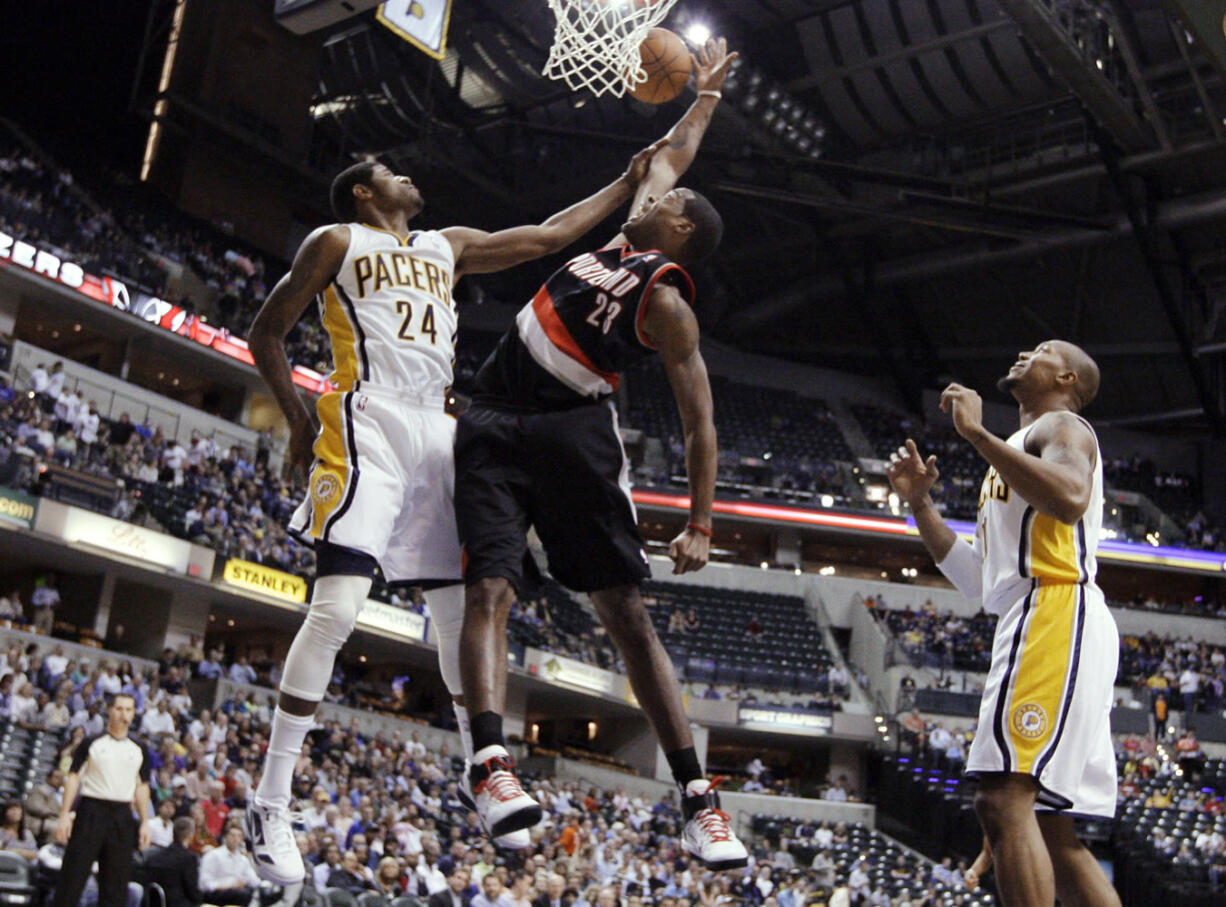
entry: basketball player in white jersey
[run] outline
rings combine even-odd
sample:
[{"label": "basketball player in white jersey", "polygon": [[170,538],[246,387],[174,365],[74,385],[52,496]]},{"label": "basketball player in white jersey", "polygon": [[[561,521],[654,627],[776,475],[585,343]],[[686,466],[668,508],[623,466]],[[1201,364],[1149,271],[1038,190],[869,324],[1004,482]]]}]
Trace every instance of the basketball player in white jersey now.
[{"label": "basketball player in white jersey", "polygon": [[[472,756],[467,715],[461,701],[458,647],[464,609],[460,551],[453,510],[455,421],[443,408],[452,379],[457,320],[451,289],[462,275],[502,270],[565,248],[631,199],[663,139],[636,155],[625,173],[596,194],[538,224],[491,233],[464,227],[410,232],[409,221],[423,209],[423,196],[411,180],[371,161],[351,166],[335,178],[330,199],[339,223],[317,229],[303,243],[288,274],[274,288],[252,326],[248,343],[256,363],[290,425],[289,466],[309,474],[309,493],[291,519],[290,531],[315,544],[317,577],[308,614],[287,655],[263,773],[245,822],[255,864],[263,878],[282,886],[300,881],[305,871],[288,814],[294,765],[331,677],[335,656],[352,632],[378,566],[389,583],[415,582],[432,589],[426,600],[439,640],[440,670],[453,699],[466,755]],[[313,415],[294,386],[284,347],[286,335],[314,300],[333,348],[335,390],[320,397]],[[527,831],[499,840],[506,846],[528,846]]]},{"label": "basketball player in white jersey", "polygon": [[1078,413],[1096,397],[1099,379],[1098,367],[1080,347],[1055,339],[1022,354],[997,386],[1019,402],[1020,429],[1003,441],[982,426],[982,401],[975,391],[953,383],[942,393],[941,408],[952,415],[955,429],[990,465],[982,486],[974,544],[965,543],[941,520],[929,493],[938,476],[935,457],[924,459],[911,439],[892,456],[887,471],[892,487],[911,507],[924,544],[945,576],[968,598],[980,599],[985,610],[999,615],[990,668],[966,771],[980,780],[975,806],[995,863],[999,892],[1006,907],[1064,904],[1117,907],[1119,899],[1091,852],[1074,835],[1073,816],[1112,818],[1115,809],[1116,775],[1109,720],[1118,655],[1118,633],[1096,581],[1096,554],[1103,506],[1102,462],[1095,432]]}]

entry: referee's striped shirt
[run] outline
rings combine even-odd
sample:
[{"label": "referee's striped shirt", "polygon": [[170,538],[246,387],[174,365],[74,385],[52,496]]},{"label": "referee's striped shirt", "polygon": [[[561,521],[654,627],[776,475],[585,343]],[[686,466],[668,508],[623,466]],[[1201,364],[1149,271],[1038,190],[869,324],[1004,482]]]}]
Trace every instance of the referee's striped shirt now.
[{"label": "referee's striped shirt", "polygon": [[150,782],[152,769],[151,754],[146,746],[130,737],[117,738],[105,732],[83,739],[73,752],[70,771],[80,776],[80,796],[101,800],[129,803],[133,802],[137,785]]}]

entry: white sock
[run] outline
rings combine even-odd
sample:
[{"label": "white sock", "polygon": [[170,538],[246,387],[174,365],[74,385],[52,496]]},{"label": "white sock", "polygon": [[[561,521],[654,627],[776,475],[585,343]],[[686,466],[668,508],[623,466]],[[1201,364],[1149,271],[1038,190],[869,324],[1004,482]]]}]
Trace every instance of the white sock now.
[{"label": "white sock", "polygon": [[473,744],[469,716],[466,707],[453,702],[453,708],[462,744],[462,748],[465,759],[471,761],[473,756]]},{"label": "white sock", "polygon": [[474,765],[482,764],[491,759],[497,756],[509,756],[507,749],[503,746],[499,744],[492,744],[485,747],[480,751],[473,755],[472,760]]},{"label": "white sock", "polygon": [[262,806],[284,809],[290,806],[294,769],[307,734],[314,724],[314,716],[299,716],[290,714],[278,706],[274,713],[269,744],[264,763],[262,776],[255,794],[255,801]]}]

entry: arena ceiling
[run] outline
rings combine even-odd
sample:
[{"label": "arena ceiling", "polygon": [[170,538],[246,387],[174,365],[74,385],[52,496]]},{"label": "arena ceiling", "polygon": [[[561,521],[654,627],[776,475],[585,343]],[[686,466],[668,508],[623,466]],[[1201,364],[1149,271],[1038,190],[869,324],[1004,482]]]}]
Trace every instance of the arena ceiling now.
[{"label": "arena ceiling", "polygon": [[[744,58],[687,182],[711,196],[729,224],[722,251],[700,274],[705,331],[744,349],[860,372],[888,372],[908,402],[949,378],[989,389],[1017,351],[1052,335],[1078,341],[1100,359],[1106,378],[1097,418],[1181,433],[1223,432],[1225,326],[1219,317],[1226,294],[1226,86],[1212,59],[1158,0],[681,0],[667,24],[680,31],[699,20],[727,38]],[[425,185],[433,219],[511,223],[567,203],[615,172],[630,151],[662,132],[683,108],[576,94],[539,76],[553,33],[544,0],[454,0],[447,61],[436,65],[371,20],[351,20],[327,39],[316,106],[315,164],[326,170],[355,153],[377,151]],[[500,298],[521,299],[542,272],[533,267],[488,285]]]}]

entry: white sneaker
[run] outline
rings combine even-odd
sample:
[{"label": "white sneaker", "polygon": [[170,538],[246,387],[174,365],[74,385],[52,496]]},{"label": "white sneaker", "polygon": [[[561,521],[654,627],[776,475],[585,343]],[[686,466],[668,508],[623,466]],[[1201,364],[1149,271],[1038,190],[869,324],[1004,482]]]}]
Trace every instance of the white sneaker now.
[{"label": "white sneaker", "polygon": [[250,844],[251,859],[258,875],[264,880],[280,886],[292,885],[303,881],[306,874],[305,865],[297,844],[293,826],[296,816],[287,809],[263,806],[251,801],[244,815],[244,832]]},{"label": "white sneaker", "polygon": [[[531,837],[528,828],[523,828],[498,837],[491,837],[495,846],[512,850],[520,850],[528,848],[531,844]],[[463,772],[457,786],[459,799],[469,810],[479,813],[471,789],[470,770],[471,764],[466,760]],[[487,835],[490,829],[486,828]]]},{"label": "white sneaker", "polygon": [[719,807],[719,800],[716,789],[723,778],[716,778],[710,781],[703,779],[689,782],[682,800],[682,812],[686,822],[682,837],[685,850],[700,861],[707,868],[715,871],[746,867],[748,861],[747,850],[731,829],[731,817]]},{"label": "white sneaker", "polygon": [[476,810],[482,823],[492,836],[500,838],[516,831],[528,829],[540,822],[543,812],[539,804],[525,792],[513,772],[514,762],[504,747],[495,745],[483,748],[474,755],[470,777]]}]

